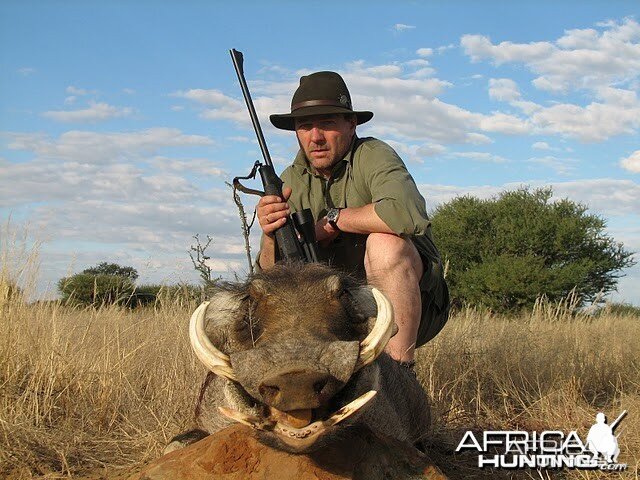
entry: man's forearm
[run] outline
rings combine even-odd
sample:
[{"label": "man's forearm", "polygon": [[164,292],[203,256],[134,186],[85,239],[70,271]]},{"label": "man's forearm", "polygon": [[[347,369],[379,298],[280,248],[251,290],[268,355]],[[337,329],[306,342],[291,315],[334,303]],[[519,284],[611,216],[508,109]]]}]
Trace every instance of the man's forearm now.
[{"label": "man's forearm", "polygon": [[[395,232],[379,217],[375,211],[374,204],[369,204],[362,207],[351,207],[342,209],[339,216],[337,223],[338,228],[343,232],[360,234],[381,233],[395,234]],[[275,241],[273,238],[263,234],[262,237],[260,254],[258,263],[262,269],[270,269],[275,263]],[[330,241],[339,233],[323,217],[316,226],[316,236],[319,242],[325,240]]]},{"label": "man's forearm", "polygon": [[338,228],[343,232],[360,234],[381,233],[387,233],[394,234],[395,232],[389,228],[387,224],[379,217],[375,211],[375,204],[371,203],[362,207],[353,207],[342,209],[339,216],[337,223]]},{"label": "man's forearm", "polygon": [[263,234],[262,236],[260,253],[258,261],[260,268],[264,270],[271,268],[275,263],[275,242],[274,238],[268,236]]}]

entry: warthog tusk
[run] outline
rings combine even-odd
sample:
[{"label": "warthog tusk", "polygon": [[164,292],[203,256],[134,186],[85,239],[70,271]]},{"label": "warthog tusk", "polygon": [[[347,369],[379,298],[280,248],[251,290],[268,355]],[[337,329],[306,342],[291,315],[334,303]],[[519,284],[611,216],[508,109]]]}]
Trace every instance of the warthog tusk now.
[{"label": "warthog tusk", "polygon": [[280,422],[276,424],[274,431],[283,436],[293,439],[304,439],[308,437],[319,433],[341,422],[355,413],[370,401],[377,393],[373,390],[364,394],[338,410],[327,419],[314,422],[306,427],[302,428],[295,428]]},{"label": "warthog tusk", "polygon": [[262,421],[258,418],[226,407],[219,406],[218,409],[223,415],[235,421],[253,428],[260,429],[264,429],[264,425]]},{"label": "warthog tusk", "polygon": [[327,419],[314,422],[303,428],[296,428],[288,424],[279,421],[274,425],[256,417],[231,409],[224,407],[218,407],[219,411],[227,417],[235,421],[259,430],[272,430],[276,433],[289,439],[303,439],[320,433],[329,428],[338,424],[358,411],[368,403],[378,392],[371,390],[339,409]]},{"label": "warthog tusk", "polygon": [[337,411],[324,422],[325,427],[329,427],[338,424],[359,410],[369,402],[378,393],[375,390],[371,390],[354,400]]},{"label": "warthog tusk", "polygon": [[193,313],[190,320],[189,334],[191,345],[198,359],[212,372],[233,381],[237,381],[231,365],[229,356],[217,349],[211,342],[206,334],[204,327],[206,312],[210,302],[207,301],[202,303]]},{"label": "warthog tusk", "polygon": [[395,333],[397,328],[394,321],[393,308],[388,299],[375,287],[371,290],[377,305],[377,313],[376,322],[372,330],[369,334],[360,344],[360,351],[358,360],[354,369],[356,371],[365,366],[373,362],[383,351],[390,339]]}]

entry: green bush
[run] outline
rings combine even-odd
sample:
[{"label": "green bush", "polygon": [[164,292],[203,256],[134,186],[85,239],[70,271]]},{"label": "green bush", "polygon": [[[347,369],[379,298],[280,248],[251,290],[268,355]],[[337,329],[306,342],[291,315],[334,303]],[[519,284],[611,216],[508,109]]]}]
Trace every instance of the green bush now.
[{"label": "green bush", "polygon": [[615,289],[621,270],[634,264],[631,254],[605,232],[606,223],[603,219],[587,212],[587,207],[567,199],[552,201],[552,190],[548,188],[533,190],[522,188],[514,191],[506,191],[491,199],[483,200],[469,196],[460,197],[438,207],[432,216],[433,234],[444,260],[449,262],[448,281],[453,298],[462,303],[484,306],[496,311],[509,311],[532,307],[537,297],[544,294],[551,301],[559,301],[574,291],[581,301],[594,300],[600,293],[605,294]]},{"label": "green bush", "polygon": [[72,276],[60,279],[58,283],[58,288],[62,296],[62,301],[66,303],[87,306],[97,306],[113,304],[127,304],[135,290],[135,285],[132,279],[127,277],[112,275],[95,275],[84,273],[80,273]]},{"label": "green bush", "polygon": [[81,273],[95,275],[107,275],[125,277],[135,281],[138,277],[138,273],[135,268],[127,266],[121,266],[114,263],[102,262],[97,265],[83,270]]},{"label": "green bush", "polygon": [[183,283],[175,285],[144,284],[137,287],[131,299],[131,306],[135,307],[153,305],[164,305],[175,304],[186,305],[200,302],[204,299],[203,294],[203,288],[198,285]]},{"label": "green bush", "polygon": [[600,309],[598,313],[603,316],[633,317],[637,317],[640,318],[640,307],[627,303],[621,303],[614,302],[608,303],[603,307],[605,308]]}]

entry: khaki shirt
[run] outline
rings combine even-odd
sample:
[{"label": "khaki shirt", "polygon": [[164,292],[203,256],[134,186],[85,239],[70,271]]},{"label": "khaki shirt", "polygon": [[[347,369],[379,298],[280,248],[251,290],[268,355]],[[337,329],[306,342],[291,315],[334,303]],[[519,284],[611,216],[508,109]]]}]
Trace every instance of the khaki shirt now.
[{"label": "khaki shirt", "polygon": [[[333,167],[331,178],[327,180],[315,172],[309,164],[303,151],[299,151],[292,165],[285,169],[281,176],[285,186],[291,187],[292,193],[288,203],[293,212],[307,208],[311,210],[316,221],[325,216],[329,208],[361,207],[374,202],[375,213],[397,234],[411,238],[423,258],[432,262],[439,262],[439,254],[432,241],[430,223],[426,212],[425,201],[402,160],[388,144],[370,137],[361,139],[356,138],[352,147],[346,156]],[[364,255],[367,235],[354,234],[343,232],[325,249],[321,248],[321,255],[332,264],[348,272],[364,278]]]}]

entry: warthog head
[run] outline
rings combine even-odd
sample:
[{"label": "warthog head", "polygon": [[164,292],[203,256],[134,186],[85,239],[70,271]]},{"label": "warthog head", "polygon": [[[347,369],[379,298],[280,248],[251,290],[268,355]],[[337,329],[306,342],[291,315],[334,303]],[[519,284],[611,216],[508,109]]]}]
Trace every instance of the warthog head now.
[{"label": "warthog head", "polygon": [[397,331],[390,303],[378,290],[359,284],[351,278],[320,264],[276,266],[255,276],[246,283],[222,285],[208,302],[203,303],[193,314],[190,325],[190,339],[195,353],[208,369],[227,380],[226,405],[218,405],[220,411],[227,417],[262,431],[270,441],[287,450],[299,452],[311,450],[341,422],[356,413],[376,395],[376,383],[369,372],[393,334]]}]

